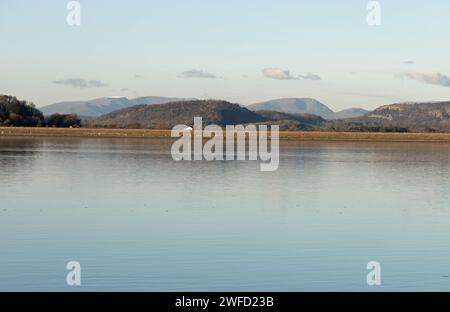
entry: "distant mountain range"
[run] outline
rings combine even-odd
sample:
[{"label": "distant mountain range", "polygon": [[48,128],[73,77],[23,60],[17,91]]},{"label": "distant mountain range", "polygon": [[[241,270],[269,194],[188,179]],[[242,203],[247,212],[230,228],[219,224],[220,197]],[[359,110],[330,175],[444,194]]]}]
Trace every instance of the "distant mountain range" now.
[{"label": "distant mountain range", "polygon": [[73,101],[61,102],[54,104],[45,106],[40,108],[44,115],[50,115],[55,113],[64,114],[76,114],[81,117],[87,118],[92,117],[97,117],[112,112],[116,110],[143,104],[149,105],[156,104],[161,104],[169,102],[185,100],[178,98],[170,97],[148,96],[146,97],[140,97],[132,99],[129,99],[125,97],[106,97],[85,101]]},{"label": "distant mountain range", "polygon": [[281,99],[277,99],[259,103],[250,105],[247,108],[254,111],[263,110],[267,110],[288,113],[307,113],[317,115],[327,119],[334,119],[358,117],[365,115],[369,111],[359,108],[352,108],[337,112],[332,111],[328,106],[312,98],[285,98]]},{"label": "distant mountain range", "polygon": [[204,125],[211,124],[216,124],[221,126],[252,123],[277,124],[284,130],[309,130],[318,125],[322,124],[326,121],[319,116],[306,114],[291,114],[268,111],[263,111],[253,112],[242,106],[224,101],[212,100],[192,100],[190,101],[185,101],[151,105],[140,105],[123,109],[98,117],[90,123],[90,126],[97,127],[140,128],[169,129],[179,124],[192,125],[194,117],[202,117]]},{"label": "distant mountain range", "polygon": [[[259,124],[280,125],[280,130],[299,130],[373,132],[450,132],[450,101],[436,102],[406,103],[399,103],[381,106],[373,111],[357,117],[343,118],[345,117],[363,114],[366,110],[358,109],[350,109],[335,113],[330,110],[326,105],[312,99],[288,99],[276,100],[245,107],[241,105],[219,100],[201,100],[181,99],[162,97],[144,97],[131,100],[123,97],[111,97],[82,102],[64,102],[42,108],[46,115],[56,113],[66,114],[74,113],[81,115],[98,116],[85,121],[82,126],[117,128],[154,128],[169,129],[178,124],[192,125],[194,117],[203,117],[204,124],[231,125],[252,123]],[[0,95],[0,124],[4,126],[48,126],[42,113],[31,104],[11,96]],[[301,112],[297,111],[315,112],[315,114]],[[112,111],[100,116],[105,111]],[[289,112],[280,112],[284,110]]]},{"label": "distant mountain range", "polygon": [[[147,105],[162,104],[176,101],[189,100],[195,99],[184,99],[169,97],[148,96],[133,99],[129,99],[125,97],[107,97],[95,99],[87,101],[76,101],[62,102],[42,107],[40,110],[46,115],[50,115],[55,113],[64,114],[76,114],[81,117],[87,119],[91,119],[121,109],[143,104]],[[247,106],[248,109],[254,111],[260,110],[273,111],[292,114],[303,113],[318,115],[326,119],[333,119],[359,117],[365,115],[368,111],[358,108],[351,108],[338,112],[334,112],[326,105],[314,99],[308,98],[287,98],[268,101]]]}]

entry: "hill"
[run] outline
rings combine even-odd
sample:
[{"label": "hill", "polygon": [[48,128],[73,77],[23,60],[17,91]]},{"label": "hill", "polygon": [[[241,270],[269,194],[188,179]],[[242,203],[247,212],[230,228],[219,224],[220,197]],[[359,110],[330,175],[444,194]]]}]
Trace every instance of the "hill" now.
[{"label": "hill", "polygon": [[212,100],[201,101],[201,100],[174,102],[157,105],[140,105],[113,112],[97,118],[90,124],[95,127],[101,127],[167,129],[179,124],[192,125],[194,117],[203,117],[203,125],[212,124],[222,125],[220,126],[252,123],[279,124],[287,129],[305,129],[325,121],[321,117],[304,114],[288,114],[264,111],[260,112],[253,112],[244,107],[224,101]]},{"label": "hill", "polygon": [[156,128],[167,129],[179,124],[192,125],[194,117],[202,117],[204,125],[208,124],[227,125],[232,124],[251,123],[264,121],[264,118],[253,112],[234,104],[224,101],[206,100],[208,101],[193,100],[187,101],[172,102],[164,104],[146,105],[139,105],[112,112],[95,119],[92,123],[93,126],[100,127],[137,128]]},{"label": "hill", "polygon": [[0,126],[13,126],[28,127],[43,126],[45,123],[43,114],[39,110],[35,108],[33,104],[25,101],[18,100],[16,97],[4,95],[0,95]]},{"label": "hill", "polygon": [[346,119],[334,121],[330,121],[325,125],[325,129],[343,131],[378,131],[401,132],[450,132],[450,102],[428,102],[426,103],[402,103],[386,105],[380,107],[362,117]]},{"label": "hill", "polygon": [[117,110],[138,105],[145,104],[149,105],[165,103],[184,99],[169,97],[146,96],[148,97],[141,97],[133,99],[129,99],[125,97],[107,97],[99,98],[87,101],[75,101],[61,102],[41,107],[40,109],[45,115],[49,115],[57,113],[60,114],[75,114],[84,118],[82,119],[92,119],[92,117],[97,117],[111,112]]},{"label": "hill", "polygon": [[326,105],[312,98],[285,98],[281,99],[277,99],[259,103],[250,105],[247,108],[254,111],[263,110],[267,110],[288,113],[307,113],[317,115],[326,119],[335,119],[355,117],[361,116],[367,113],[368,111],[358,108],[347,109],[336,113]]},{"label": "hill", "polygon": [[247,108],[254,111],[263,110],[270,111],[274,111],[286,113],[307,113],[317,115],[323,118],[328,119],[333,116],[334,112],[330,109],[324,104],[314,99],[310,98],[285,98],[281,99],[277,99],[259,103],[250,105]]}]

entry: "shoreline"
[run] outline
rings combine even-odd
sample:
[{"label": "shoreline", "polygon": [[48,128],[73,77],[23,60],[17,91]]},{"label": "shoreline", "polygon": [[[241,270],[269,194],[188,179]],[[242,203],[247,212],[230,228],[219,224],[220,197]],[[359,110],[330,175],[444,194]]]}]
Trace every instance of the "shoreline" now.
[{"label": "shoreline", "polygon": [[[93,128],[42,128],[20,127],[0,127],[0,137],[78,137],[101,138],[137,138],[160,139],[176,139],[171,137],[171,130],[135,129],[115,129]],[[280,140],[317,141],[381,141],[404,142],[450,142],[450,133],[404,133],[360,132],[330,132],[308,131],[280,131]]]}]

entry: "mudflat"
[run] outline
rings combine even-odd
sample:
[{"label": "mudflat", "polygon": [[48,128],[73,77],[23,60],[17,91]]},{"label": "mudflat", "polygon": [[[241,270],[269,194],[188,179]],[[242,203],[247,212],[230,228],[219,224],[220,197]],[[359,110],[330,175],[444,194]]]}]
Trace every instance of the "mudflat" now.
[{"label": "mudflat", "polygon": [[[103,137],[126,138],[171,138],[171,130],[165,129],[115,129],[93,128],[67,128],[11,127],[0,127],[0,136],[31,136],[54,137]],[[450,133],[405,133],[363,132],[332,132],[310,131],[280,131],[279,135],[281,140],[329,141],[402,141],[421,142],[425,141],[436,142],[450,142]]]}]

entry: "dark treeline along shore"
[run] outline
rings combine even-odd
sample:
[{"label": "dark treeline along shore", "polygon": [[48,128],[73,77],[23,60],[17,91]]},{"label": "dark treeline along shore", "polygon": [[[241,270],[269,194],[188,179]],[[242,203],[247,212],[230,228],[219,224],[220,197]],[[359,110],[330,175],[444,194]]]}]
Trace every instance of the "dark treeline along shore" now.
[{"label": "dark treeline along shore", "polygon": [[[351,113],[359,112],[361,116],[349,118],[339,118],[338,116],[347,116],[351,112],[339,113],[328,112],[325,105],[310,99],[293,99],[272,101],[247,107],[219,100],[204,100],[182,99],[171,101],[171,98],[157,98],[153,97],[141,98],[133,103],[140,103],[145,99],[152,99],[151,104],[139,104],[115,110],[97,117],[80,117],[75,114],[64,114],[55,112],[46,116],[30,102],[23,101],[12,96],[0,95],[0,127],[90,128],[119,129],[170,129],[179,124],[192,125],[194,117],[203,117],[203,125],[216,124],[221,126],[241,124],[254,124],[279,125],[281,131],[347,132],[426,133],[450,133],[450,102],[408,103],[385,105],[370,112],[364,112],[359,109],[353,109]],[[301,105],[319,114],[303,113],[295,112]],[[119,99],[123,103],[126,98]],[[329,119],[323,118],[330,115]]]},{"label": "dark treeline along shore", "polygon": [[0,126],[7,127],[81,127],[81,119],[77,116],[73,114],[58,114],[56,113],[46,117],[41,111],[37,109],[33,103],[19,100],[15,97],[12,96],[0,95]]}]

